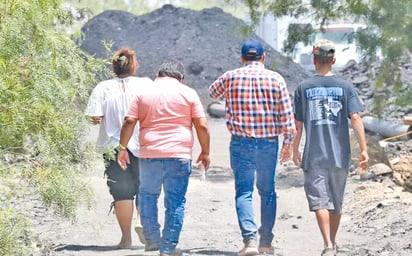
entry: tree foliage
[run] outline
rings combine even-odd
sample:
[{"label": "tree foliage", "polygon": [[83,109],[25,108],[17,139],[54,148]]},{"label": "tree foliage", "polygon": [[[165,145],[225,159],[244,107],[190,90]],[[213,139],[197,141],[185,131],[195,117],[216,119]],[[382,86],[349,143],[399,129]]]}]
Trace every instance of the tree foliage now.
[{"label": "tree foliage", "polygon": [[99,1],[93,0],[67,0],[66,2],[80,10],[89,12],[93,16],[98,14],[106,10],[122,10],[138,15],[145,14],[161,7],[166,4],[170,4],[176,6],[196,10],[200,10],[217,6],[239,18],[245,18],[244,6],[236,2],[228,4],[226,0],[210,0],[206,1],[192,0],[153,0],[149,1],[145,0],[103,0]]},{"label": "tree foliage", "polygon": [[[17,249],[15,245],[25,246],[21,243],[13,243],[14,239],[21,238],[14,233],[13,228],[7,228],[11,220],[17,228],[25,216],[16,217],[24,213],[13,209],[21,203],[24,193],[39,193],[46,207],[63,216],[74,220],[76,207],[80,204],[88,202],[90,191],[81,176],[87,154],[82,144],[85,128],[82,103],[87,97],[91,87],[95,85],[96,74],[103,73],[102,65],[79,49],[65,32],[65,27],[69,25],[72,17],[68,9],[62,8],[60,0],[3,0],[0,4],[0,183],[2,203],[0,207],[0,229],[3,233],[0,237],[0,255],[20,255],[15,251],[7,251],[7,247]],[[6,191],[4,187],[13,188]],[[9,182],[17,179],[20,182]],[[4,244],[13,244],[8,247]]]},{"label": "tree foliage", "polygon": [[[242,0],[249,9],[250,14],[253,24],[257,24],[261,15],[269,14],[273,14],[275,18],[287,15],[298,19],[307,20],[311,18],[315,27],[302,26],[299,30],[298,27],[290,27],[288,40],[285,43],[285,51],[291,53],[294,49],[297,42],[310,43],[310,35],[314,29],[322,28],[328,24],[341,21],[354,22],[364,22],[370,29],[366,30],[355,35],[364,53],[365,61],[371,60],[375,60],[380,50],[384,58],[381,64],[381,72],[376,76],[377,87],[385,87],[393,89],[403,87],[403,95],[399,95],[398,103],[405,104],[412,104],[412,91],[410,81],[407,81],[408,84],[402,84],[401,77],[401,71],[399,67],[402,63],[411,61],[412,43],[412,5],[410,0],[290,0],[278,0],[274,1],[264,0]],[[235,2],[232,0],[228,0],[228,2]]]},{"label": "tree foliage", "polygon": [[158,4],[152,1],[140,0],[102,0],[98,1],[94,0],[66,0],[65,2],[71,5],[77,9],[77,10],[86,12],[91,14],[92,16],[97,15],[102,12],[108,10],[121,10],[136,14],[143,14],[149,12],[153,8],[157,8]]}]

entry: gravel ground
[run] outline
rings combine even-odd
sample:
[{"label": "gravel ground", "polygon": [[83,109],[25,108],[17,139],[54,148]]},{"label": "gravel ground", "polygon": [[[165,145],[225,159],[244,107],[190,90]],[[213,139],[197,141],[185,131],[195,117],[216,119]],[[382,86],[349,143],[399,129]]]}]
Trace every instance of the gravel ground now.
[{"label": "gravel ground", "polygon": [[[349,178],[341,227],[338,238],[341,250],[339,255],[382,255],[401,256],[412,255],[412,219],[409,215],[412,211],[412,195],[393,183],[389,177],[380,177],[374,180],[361,180],[354,170]],[[229,164],[228,146],[229,135],[222,119],[209,119],[211,132],[212,144],[212,165],[207,174],[207,183],[200,183],[198,170],[194,169],[191,178],[187,195],[186,215],[179,245],[185,255],[237,255],[237,251],[242,247],[241,235],[237,224],[234,203],[234,190],[233,179]],[[103,178],[103,163],[97,158],[95,164],[86,174],[96,194],[95,203],[93,210],[79,209],[78,221],[73,224],[54,217],[40,206],[34,207],[36,226],[35,230],[42,242],[33,250],[33,255],[75,255],[79,256],[108,255],[124,256],[135,255],[158,255],[154,253],[145,253],[135,234],[133,248],[129,250],[116,250],[115,245],[119,242],[120,232],[114,215],[107,213],[111,199]],[[320,255],[322,247],[321,237],[313,214],[309,212],[303,190],[302,171],[290,163],[278,166],[277,179],[278,209],[274,243],[276,256],[307,256]],[[258,220],[259,205],[255,199],[255,213]],[[163,219],[163,205],[159,204],[161,224]],[[195,145],[194,156],[199,152],[199,146]],[[95,127],[90,131],[95,131]]]}]

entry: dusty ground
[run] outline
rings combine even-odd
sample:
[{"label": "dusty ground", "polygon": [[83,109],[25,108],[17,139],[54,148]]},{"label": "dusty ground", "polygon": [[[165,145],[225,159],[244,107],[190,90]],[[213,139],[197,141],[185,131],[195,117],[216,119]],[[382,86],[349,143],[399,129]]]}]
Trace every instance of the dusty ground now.
[{"label": "dusty ground", "polygon": [[[412,195],[393,183],[390,178],[383,177],[378,180],[361,181],[354,172],[349,179],[341,228],[338,239],[341,246],[341,255],[388,255],[395,256],[412,255]],[[203,185],[199,180],[199,173],[195,169],[191,178],[187,195],[186,215],[179,245],[186,255],[236,255],[242,244],[240,233],[237,223],[234,202],[234,188],[232,175],[229,166],[229,158],[228,151],[229,135],[222,119],[210,119],[212,145],[212,165],[208,172],[207,182]],[[111,199],[103,178],[103,164],[97,159],[95,168],[87,171],[90,182],[96,193],[96,204],[93,210],[80,209],[77,223],[73,224],[53,219],[42,223],[38,230],[42,230],[41,237],[51,243],[53,250],[47,255],[76,255],[80,256],[105,255],[125,256],[138,255],[157,255],[157,253],[145,253],[143,245],[138,242],[137,235],[134,235],[134,247],[129,250],[114,250],[119,240],[120,232],[114,215],[108,215],[109,206]],[[302,172],[291,164],[279,166],[277,177],[278,211],[276,225],[274,229],[275,237],[273,244],[276,249],[275,256],[307,256],[320,255],[322,242],[314,216],[308,209],[302,186]],[[255,212],[258,216],[259,205],[255,199]],[[159,204],[161,223],[162,223],[163,206]],[[199,152],[196,144],[194,156]]]}]

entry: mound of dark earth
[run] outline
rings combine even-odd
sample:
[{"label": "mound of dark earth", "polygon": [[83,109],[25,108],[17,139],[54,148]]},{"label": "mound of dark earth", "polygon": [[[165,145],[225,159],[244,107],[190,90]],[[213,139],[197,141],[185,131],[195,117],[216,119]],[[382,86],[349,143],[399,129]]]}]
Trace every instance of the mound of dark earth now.
[{"label": "mound of dark earth", "polygon": [[[138,16],[122,11],[105,11],[87,22],[82,29],[84,35],[81,44],[82,49],[98,58],[108,58],[102,41],[112,42],[112,50],[116,50],[121,47],[127,46],[135,50],[139,62],[141,66],[137,75],[154,78],[159,64],[166,59],[177,59],[183,62],[186,70],[185,83],[196,89],[205,105],[211,101],[208,96],[208,86],[220,75],[226,71],[240,66],[240,48],[244,39],[258,36],[254,35],[243,35],[247,24],[243,21],[223,11],[219,8],[213,8],[197,11],[181,8],[177,8],[171,5],[164,5],[163,7],[145,15]],[[300,81],[311,75],[299,65],[291,61],[265,43],[266,59],[266,67],[276,71],[283,75],[288,85],[291,94]]]}]

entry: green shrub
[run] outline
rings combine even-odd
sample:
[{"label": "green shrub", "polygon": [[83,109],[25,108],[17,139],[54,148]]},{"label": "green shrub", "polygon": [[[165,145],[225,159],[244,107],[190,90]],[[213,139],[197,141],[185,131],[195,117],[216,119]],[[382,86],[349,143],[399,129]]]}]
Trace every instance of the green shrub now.
[{"label": "green shrub", "polygon": [[27,255],[27,247],[24,242],[27,238],[27,228],[30,224],[29,220],[24,216],[10,209],[5,210],[0,208],[0,255],[8,256],[9,255],[18,256],[23,255]]},{"label": "green shrub", "polygon": [[[7,1],[0,2],[0,186],[5,187],[0,192],[2,203],[0,207],[0,255],[21,255],[30,244],[27,240],[30,239],[28,217],[17,210],[23,204],[22,199],[28,193],[37,193],[46,207],[61,216],[75,221],[76,209],[83,204],[90,206],[91,190],[87,185],[84,176],[89,154],[82,141],[86,132],[83,114],[84,105],[89,93],[96,83],[96,77],[109,75],[103,63],[82,52],[75,44],[73,39],[65,31],[66,24],[70,24],[70,16],[68,10],[61,8],[61,0],[19,0]],[[18,183],[10,185],[12,180]]]}]

